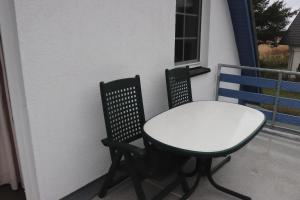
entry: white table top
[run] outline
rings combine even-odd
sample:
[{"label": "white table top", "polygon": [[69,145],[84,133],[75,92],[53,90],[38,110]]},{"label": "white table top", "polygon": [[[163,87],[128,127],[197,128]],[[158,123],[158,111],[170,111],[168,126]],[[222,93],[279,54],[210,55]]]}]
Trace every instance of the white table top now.
[{"label": "white table top", "polygon": [[263,125],[265,121],[265,117],[263,113],[257,110],[244,106],[236,104],[216,101],[200,101],[183,105],[164,112],[152,118],[144,126],[144,131],[148,136],[158,142],[177,149],[182,150],[206,154],[227,153],[232,153],[235,148],[238,149],[241,145],[245,144],[254,137]]}]

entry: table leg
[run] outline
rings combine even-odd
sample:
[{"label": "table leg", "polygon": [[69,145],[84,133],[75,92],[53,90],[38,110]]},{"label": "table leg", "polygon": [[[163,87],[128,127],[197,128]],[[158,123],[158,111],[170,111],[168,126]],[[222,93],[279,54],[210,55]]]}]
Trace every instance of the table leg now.
[{"label": "table leg", "polygon": [[206,174],[207,177],[210,183],[217,189],[223,192],[231,195],[241,199],[244,200],[251,200],[251,198],[242,194],[235,192],[224,187],[219,185],[213,180],[212,175],[211,167],[212,163],[212,158],[209,158],[206,164],[205,170]]},{"label": "table leg", "polygon": [[229,155],[230,156],[226,156],[224,159],[211,169],[211,173],[214,174],[215,173],[220,169],[231,160],[231,156]]},{"label": "table leg", "polygon": [[191,177],[195,176],[198,172],[199,171],[199,167],[200,163],[199,158],[196,158],[195,156],[196,161],[195,168],[193,171],[189,172],[183,172],[186,178],[187,177]]}]

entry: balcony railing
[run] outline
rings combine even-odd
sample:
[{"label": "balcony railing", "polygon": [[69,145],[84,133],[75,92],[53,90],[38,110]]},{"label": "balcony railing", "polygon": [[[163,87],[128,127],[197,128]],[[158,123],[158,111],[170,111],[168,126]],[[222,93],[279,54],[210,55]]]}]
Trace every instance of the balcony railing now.
[{"label": "balcony railing", "polygon": [[[236,99],[240,102],[246,103],[247,105],[255,107],[263,112],[268,120],[267,127],[272,130],[277,130],[296,135],[296,136],[300,136],[300,117],[296,114],[289,114],[282,112],[282,108],[293,110],[294,109],[300,109],[300,99],[294,98],[288,98],[281,95],[283,92],[299,93],[299,98],[300,98],[300,83],[287,80],[292,76],[300,76],[300,72],[294,72],[285,70],[281,70],[262,68],[258,68],[239,66],[234,65],[220,64],[218,67],[218,73],[216,93],[216,100],[218,100],[220,96]],[[268,78],[260,76],[256,77],[247,76],[228,73],[229,70],[223,70],[227,68],[242,70],[250,70],[258,72],[258,74],[272,74],[272,78]],[[267,89],[272,92],[269,94],[264,93],[261,89],[256,92],[252,92],[244,91],[223,86],[222,82],[224,83],[228,83]]]}]

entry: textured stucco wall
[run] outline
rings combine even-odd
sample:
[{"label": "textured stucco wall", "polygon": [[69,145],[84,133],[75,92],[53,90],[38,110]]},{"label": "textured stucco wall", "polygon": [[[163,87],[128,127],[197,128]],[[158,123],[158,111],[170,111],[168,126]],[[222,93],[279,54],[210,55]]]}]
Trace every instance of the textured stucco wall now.
[{"label": "textured stucco wall", "polygon": [[[98,85],[99,80],[108,81],[140,74],[142,86],[146,119],[167,109],[167,99],[164,75],[164,67],[174,65],[175,8],[176,0],[123,0],[88,0],[84,1],[64,0],[42,0],[15,0],[17,23],[23,74],[34,153],[35,162],[39,188],[42,200],[52,200],[61,198],[104,174],[110,164],[108,151],[100,143],[100,139],[106,136]],[[193,79],[193,86],[194,99],[212,99],[214,95],[216,65],[220,62],[236,64],[238,59],[227,4],[224,0],[214,1],[204,0],[204,11],[201,51],[201,64],[206,65],[212,68],[212,73]]]}]

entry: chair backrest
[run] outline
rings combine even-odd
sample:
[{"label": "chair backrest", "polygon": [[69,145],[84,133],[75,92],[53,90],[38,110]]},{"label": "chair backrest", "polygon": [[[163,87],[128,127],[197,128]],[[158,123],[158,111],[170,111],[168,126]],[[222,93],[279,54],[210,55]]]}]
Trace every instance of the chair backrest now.
[{"label": "chair backrest", "polygon": [[142,137],[143,127],[145,121],[144,112],[141,89],[140,80],[138,75],[133,78],[129,78],[117,80],[110,82],[106,83],[102,82],[100,84],[100,89],[102,100],[103,109],[107,133],[108,139],[116,142],[129,143],[137,139]]},{"label": "chair backrest", "polygon": [[167,89],[169,108],[173,108],[181,105],[187,103],[192,102],[192,98],[191,85],[189,73],[189,66],[185,67],[181,67],[175,68],[171,70],[166,69],[165,71],[167,88]]}]

